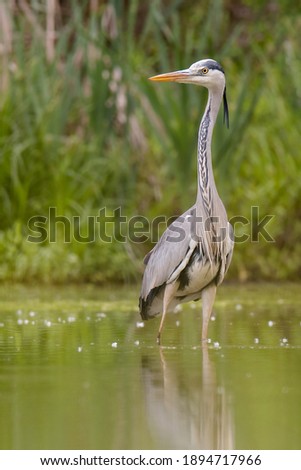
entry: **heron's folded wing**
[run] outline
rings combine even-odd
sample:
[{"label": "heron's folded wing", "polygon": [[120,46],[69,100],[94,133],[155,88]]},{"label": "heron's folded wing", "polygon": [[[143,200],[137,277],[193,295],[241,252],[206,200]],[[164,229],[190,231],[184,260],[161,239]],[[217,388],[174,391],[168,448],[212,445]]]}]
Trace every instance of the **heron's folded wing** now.
[{"label": "heron's folded wing", "polygon": [[141,296],[146,297],[151,290],[169,281],[174,272],[179,268],[181,264],[185,263],[185,259],[191,250],[191,245],[192,241],[191,234],[191,222],[189,219],[193,208],[191,208],[172,223],[163,234],[155,247],[146,255],[145,260],[146,266],[142,283]]}]

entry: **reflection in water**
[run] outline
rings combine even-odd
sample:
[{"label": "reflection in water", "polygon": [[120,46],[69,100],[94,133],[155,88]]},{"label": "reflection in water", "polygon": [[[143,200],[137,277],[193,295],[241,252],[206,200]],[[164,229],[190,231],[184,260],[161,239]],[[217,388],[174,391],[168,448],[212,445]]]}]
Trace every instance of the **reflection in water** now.
[{"label": "reflection in water", "polygon": [[199,335],[194,314],[187,308],[181,315],[181,328],[176,328],[172,315],[164,335],[164,345],[178,345],[160,350],[154,343],[157,326],[155,319],[144,328],[136,328],[136,294],[130,290],[90,288],[86,286],[41,288],[19,287],[11,290],[4,286],[0,290],[0,449],[158,449],[191,448],[228,449],[301,449],[301,286],[263,285],[243,286],[227,285],[222,296],[224,304],[219,307],[223,312],[211,326],[212,337],[220,342],[221,349],[202,350],[198,346]]},{"label": "reflection in water", "polygon": [[184,363],[182,367],[169,356],[169,351],[161,347],[158,351],[158,362],[145,355],[143,359],[143,378],[145,389],[145,398],[147,409],[147,420],[157,442],[164,448],[198,449],[235,449],[234,434],[234,429],[231,409],[225,388],[217,383],[215,365],[209,358],[209,352],[207,348],[192,352],[199,355],[199,362],[200,366],[198,370],[189,368],[189,364]]}]

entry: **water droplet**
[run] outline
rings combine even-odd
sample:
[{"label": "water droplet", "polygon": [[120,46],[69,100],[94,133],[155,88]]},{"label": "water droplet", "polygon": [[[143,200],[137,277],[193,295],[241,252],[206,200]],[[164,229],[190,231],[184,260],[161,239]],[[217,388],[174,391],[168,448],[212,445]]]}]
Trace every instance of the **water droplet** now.
[{"label": "water droplet", "polygon": [[100,318],[106,318],[106,314],[103,312],[99,312],[95,314],[97,315],[96,316]]}]

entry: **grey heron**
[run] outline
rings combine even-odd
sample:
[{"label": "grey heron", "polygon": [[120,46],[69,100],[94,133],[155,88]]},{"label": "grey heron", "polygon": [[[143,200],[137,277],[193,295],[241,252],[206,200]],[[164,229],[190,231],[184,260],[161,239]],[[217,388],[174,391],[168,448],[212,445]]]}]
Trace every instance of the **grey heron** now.
[{"label": "grey heron", "polygon": [[204,59],[193,64],[187,69],[154,76],[149,79],[164,82],[169,81],[199,85],[208,89],[208,101],[198,130],[197,163],[198,179],[196,201],[194,205],[172,223],[163,234],[156,245],[146,256],[144,260],[145,266],[139,302],[140,313],[143,320],[151,319],[162,312],[162,316],[157,338],[159,345],[166,313],[182,302],[202,300],[202,340],[203,344],[207,343],[208,335],[208,326],[216,294],[217,286],[221,284],[228,269],[231,261],[233,250],[233,230],[228,221],[226,211],[217,191],[213,173],[211,155],[211,143],[213,130],[222,100],[224,104],[224,118],[228,126],[228,109],[226,95],[226,84],[224,71],[219,63],[211,59]]}]

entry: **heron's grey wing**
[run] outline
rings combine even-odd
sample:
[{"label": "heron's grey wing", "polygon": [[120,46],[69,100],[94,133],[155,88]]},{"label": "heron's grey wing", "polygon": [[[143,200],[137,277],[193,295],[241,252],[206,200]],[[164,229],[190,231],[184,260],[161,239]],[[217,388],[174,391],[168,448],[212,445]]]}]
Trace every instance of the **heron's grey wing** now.
[{"label": "heron's grey wing", "polygon": [[154,248],[148,252],[145,256],[143,260],[144,265],[148,265],[147,264],[153,252]]},{"label": "heron's grey wing", "polygon": [[195,248],[196,243],[191,239],[191,223],[190,218],[193,208],[192,207],[173,222],[166,230],[163,234],[155,247],[147,254],[145,259],[146,265],[142,283],[141,294],[141,298],[146,298],[149,292],[156,287],[158,287],[169,281],[177,271],[181,271],[185,266],[185,262],[189,260],[191,250]]}]

